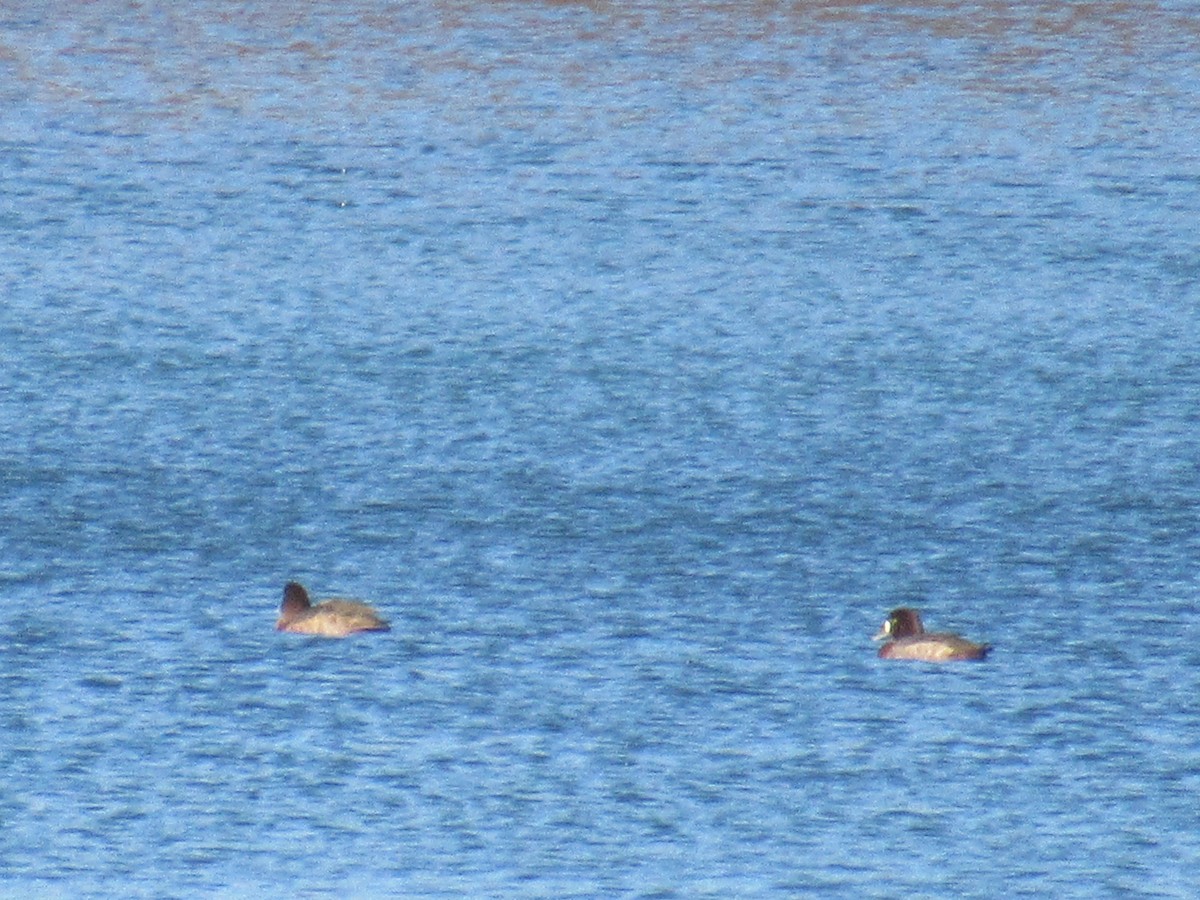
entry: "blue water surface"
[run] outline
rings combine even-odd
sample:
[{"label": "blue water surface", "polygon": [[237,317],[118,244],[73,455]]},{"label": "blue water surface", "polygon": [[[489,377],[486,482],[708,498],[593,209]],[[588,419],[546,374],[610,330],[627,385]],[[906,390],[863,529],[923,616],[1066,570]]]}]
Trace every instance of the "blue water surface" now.
[{"label": "blue water surface", "polygon": [[[1168,2],[592,3],[452,1],[97,3],[10,3],[0,14],[0,763],[0,895],[18,897],[1193,897],[1200,865],[1200,515],[1200,28],[1189,4]],[[285,580],[373,602],[394,625],[392,633],[332,642],[275,632],[275,612]],[[919,606],[928,623],[995,644],[987,662],[943,667],[880,661],[868,637],[898,604]]]}]

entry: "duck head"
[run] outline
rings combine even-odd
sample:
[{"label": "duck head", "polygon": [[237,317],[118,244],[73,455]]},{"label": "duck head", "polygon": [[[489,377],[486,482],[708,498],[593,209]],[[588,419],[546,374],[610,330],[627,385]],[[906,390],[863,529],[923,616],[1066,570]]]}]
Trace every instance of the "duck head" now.
[{"label": "duck head", "polygon": [[289,622],[312,607],[309,596],[303,586],[295,582],[290,582],[285,585],[277,628],[282,628]]},{"label": "duck head", "polygon": [[920,615],[915,609],[907,608],[897,608],[892,611],[884,622],[879,632],[873,636],[873,640],[898,640],[902,638],[923,634],[925,630]]}]

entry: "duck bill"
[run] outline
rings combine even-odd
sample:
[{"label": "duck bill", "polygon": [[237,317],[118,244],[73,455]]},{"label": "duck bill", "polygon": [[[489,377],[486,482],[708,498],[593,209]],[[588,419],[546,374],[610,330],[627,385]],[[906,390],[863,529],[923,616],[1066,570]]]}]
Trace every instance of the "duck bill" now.
[{"label": "duck bill", "polygon": [[886,639],[891,636],[890,622],[885,622],[879,631],[872,638],[873,641],[878,641]]}]

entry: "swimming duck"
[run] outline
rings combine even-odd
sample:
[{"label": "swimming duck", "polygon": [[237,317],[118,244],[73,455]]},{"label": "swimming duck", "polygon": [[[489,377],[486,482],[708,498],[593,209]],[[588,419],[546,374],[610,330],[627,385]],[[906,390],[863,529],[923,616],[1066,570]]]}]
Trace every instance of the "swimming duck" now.
[{"label": "swimming duck", "polygon": [[886,641],[877,653],[880,658],[909,659],[936,662],[983,659],[991,649],[990,645],[973,643],[955,634],[945,633],[926,633],[918,611],[910,608],[897,608],[891,612],[880,630],[873,639]]},{"label": "swimming duck", "polygon": [[313,605],[305,588],[296,582],[289,582],[285,587],[276,629],[282,631],[329,637],[343,637],[353,633],[365,631],[388,631],[390,627],[371,606],[360,602],[340,599],[332,599]]}]

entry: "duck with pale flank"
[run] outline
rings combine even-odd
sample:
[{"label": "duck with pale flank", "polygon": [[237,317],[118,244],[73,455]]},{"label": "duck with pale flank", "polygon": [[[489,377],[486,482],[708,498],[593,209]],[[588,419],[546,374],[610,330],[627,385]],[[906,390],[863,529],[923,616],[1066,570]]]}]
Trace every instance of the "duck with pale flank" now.
[{"label": "duck with pale flank", "polygon": [[926,632],[918,611],[910,608],[897,608],[891,612],[880,630],[873,639],[886,641],[877,653],[880,658],[919,660],[933,662],[983,659],[991,649],[990,645],[974,643],[955,634]]},{"label": "duck with pale flank", "polygon": [[357,601],[338,599],[331,599],[313,605],[304,587],[295,582],[289,582],[285,587],[276,628],[281,631],[329,637],[343,637],[358,632],[390,630],[390,626],[371,606]]}]

